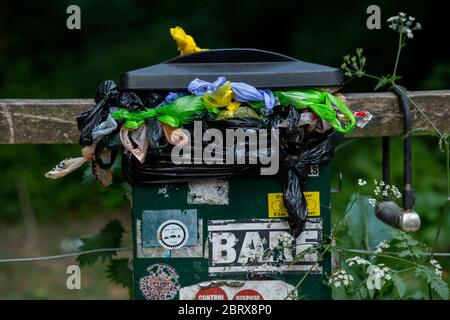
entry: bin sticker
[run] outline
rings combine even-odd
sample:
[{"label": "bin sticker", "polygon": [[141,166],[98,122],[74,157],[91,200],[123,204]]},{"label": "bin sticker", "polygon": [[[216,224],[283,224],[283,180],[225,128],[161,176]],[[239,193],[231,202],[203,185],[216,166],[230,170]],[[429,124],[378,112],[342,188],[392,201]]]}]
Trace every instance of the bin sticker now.
[{"label": "bin sticker", "polygon": [[139,286],[140,290],[144,297],[148,300],[170,300],[174,298],[180,289],[179,276],[175,269],[168,265],[164,264],[153,264],[147,268],[149,275],[148,275],[139,279]]},{"label": "bin sticker", "polygon": [[252,280],[248,281],[232,280],[217,280],[213,281],[204,282],[181,288],[180,291],[180,300],[226,300],[230,299],[237,300],[275,300],[292,299],[296,297],[294,294],[296,291],[294,286],[286,282],[279,280],[266,280],[256,281]]},{"label": "bin sticker", "polygon": [[258,292],[252,289],[246,289],[240,291],[234,296],[233,300],[264,300],[261,294]]},{"label": "bin sticker", "polygon": [[[309,271],[316,273],[322,273],[321,265],[315,265],[319,254],[310,248],[316,247],[322,239],[322,218],[308,218],[304,230],[296,240],[289,233],[289,227],[287,221],[278,219],[225,220],[208,220],[208,271],[211,276],[216,276],[226,274],[245,274],[249,273],[260,274],[270,274],[275,272],[298,273]],[[312,250],[304,255],[293,264],[294,257],[308,249]]]},{"label": "bin sticker", "polygon": [[227,180],[217,179],[205,179],[203,180],[195,181],[191,181],[188,185],[189,189],[187,197],[187,204],[196,204],[219,205],[229,205],[229,185]]},{"label": "bin sticker", "polygon": [[[283,193],[268,193],[268,216],[271,218],[277,218],[288,217],[287,211],[284,205],[283,200]],[[308,216],[313,217],[320,216],[320,192],[316,191],[312,192],[305,192],[303,193],[306,199],[307,203],[308,212]]]},{"label": "bin sticker", "polygon": [[186,242],[189,236],[187,226],[178,220],[168,220],[160,225],[157,231],[157,238],[160,244],[165,248],[170,250],[177,249],[181,248]]},{"label": "bin sticker", "polygon": [[227,294],[226,293],[222,288],[218,287],[214,287],[210,288],[201,288],[195,295],[194,301],[195,300],[228,300]]}]

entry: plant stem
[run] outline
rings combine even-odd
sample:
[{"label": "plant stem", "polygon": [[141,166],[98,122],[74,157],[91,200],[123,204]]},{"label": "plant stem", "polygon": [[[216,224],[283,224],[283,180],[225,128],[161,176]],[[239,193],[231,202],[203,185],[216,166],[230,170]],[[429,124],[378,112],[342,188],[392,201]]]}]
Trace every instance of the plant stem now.
[{"label": "plant stem", "polygon": [[406,93],[405,94],[407,98],[416,108],[426,120],[433,128],[442,140],[445,142],[445,138],[444,136],[436,126],[434,123],[426,114],[422,109],[420,106],[418,106],[416,102],[408,96],[406,92],[400,87],[393,82],[391,84],[398,89],[404,93]]},{"label": "plant stem", "polygon": [[404,33],[400,32],[399,37],[399,39],[397,53],[394,69],[392,78],[394,83],[395,79],[397,69],[400,56],[401,50],[403,46],[402,42],[403,34]]},{"label": "plant stem", "polygon": [[[420,265],[416,263],[409,260],[408,260],[394,256],[382,254],[372,253],[366,253],[362,252],[359,254],[368,255],[374,255],[378,257],[382,257],[390,259],[399,261],[413,265],[418,267]],[[355,253],[351,250],[339,247],[336,247],[336,249],[341,251],[351,253]]]},{"label": "plant stem", "polygon": [[323,258],[326,253],[330,250],[331,246],[331,244],[328,244],[324,249],[320,256],[317,260],[308,270],[299,281],[297,284],[291,291],[285,299],[291,295],[293,293],[299,288],[306,278],[319,263]]}]

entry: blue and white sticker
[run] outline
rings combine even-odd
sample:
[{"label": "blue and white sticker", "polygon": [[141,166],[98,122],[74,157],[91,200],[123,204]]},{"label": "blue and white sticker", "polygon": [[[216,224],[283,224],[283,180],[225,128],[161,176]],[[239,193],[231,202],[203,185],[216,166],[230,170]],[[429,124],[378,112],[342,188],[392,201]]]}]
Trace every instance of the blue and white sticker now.
[{"label": "blue and white sticker", "polygon": [[157,234],[157,239],[161,246],[169,250],[174,250],[183,247],[186,243],[189,237],[188,229],[184,223],[179,220],[167,220],[158,227]]}]

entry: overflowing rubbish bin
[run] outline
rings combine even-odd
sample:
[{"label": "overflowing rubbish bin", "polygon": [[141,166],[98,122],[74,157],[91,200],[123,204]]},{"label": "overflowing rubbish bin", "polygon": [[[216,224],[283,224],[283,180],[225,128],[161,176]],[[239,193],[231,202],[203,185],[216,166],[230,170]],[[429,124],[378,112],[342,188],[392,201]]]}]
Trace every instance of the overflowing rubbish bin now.
[{"label": "overflowing rubbish bin", "polygon": [[230,49],[206,50],[198,48],[193,39],[178,27],[170,30],[182,55],[159,64],[124,73],[119,85],[110,80],[102,82],[95,95],[95,105],[77,116],[82,156],[63,160],[45,176],[58,179],[90,161],[93,174],[103,186],[111,185],[113,162],[120,156],[122,176],[132,187],[133,273],[135,299],[234,300],[325,299],[331,298],[331,290],[324,282],[331,269],[330,254],[320,251],[330,232],[330,162],[339,139],[356,125],[355,115],[346,105],[345,99],[337,92],[343,80],[339,69],[305,62],[277,53],[253,49]]},{"label": "overflowing rubbish bin", "polygon": [[[342,83],[339,69],[304,62],[272,52],[250,49],[224,49],[202,51],[179,57],[157,65],[125,73],[121,79],[120,90],[154,102],[157,110],[169,106],[158,115],[126,109],[112,113],[116,119],[129,121],[129,127],[141,128],[144,119],[148,146],[144,151],[137,146],[122,157],[122,174],[133,187],[133,250],[134,294],[136,299],[229,299],[329,299],[332,293],[324,283],[324,275],[330,272],[330,257],[328,253],[320,260],[320,244],[330,231],[330,160],[340,134],[352,128],[355,120],[340,98],[330,94]],[[211,129],[227,138],[226,130],[242,130],[245,140],[229,142],[227,147],[215,151],[214,160],[234,154],[235,163],[208,163],[204,156],[210,141],[204,134]],[[262,174],[263,165],[257,161],[250,165],[253,143],[250,138],[265,129],[278,129],[280,135],[271,138],[264,148],[253,152],[278,157],[279,165],[274,172]],[[235,98],[221,104],[226,108],[199,115],[196,104],[216,103],[228,95],[219,91],[225,87]],[[190,146],[180,163],[175,164],[171,157],[174,147],[169,141],[178,139]],[[187,104],[192,110],[187,121],[176,117],[176,109],[188,110]],[[178,135],[168,134],[181,125],[185,128]],[[305,273],[310,274],[299,288],[296,284]],[[191,122],[196,119],[199,130]],[[240,106],[228,106],[237,101]]]}]

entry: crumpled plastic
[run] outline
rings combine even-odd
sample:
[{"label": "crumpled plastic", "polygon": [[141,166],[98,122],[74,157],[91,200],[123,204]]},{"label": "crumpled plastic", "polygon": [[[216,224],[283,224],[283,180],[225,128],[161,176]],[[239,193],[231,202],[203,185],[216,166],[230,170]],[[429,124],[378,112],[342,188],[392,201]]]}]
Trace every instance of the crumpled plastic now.
[{"label": "crumpled plastic", "polygon": [[127,109],[132,112],[134,111],[145,110],[145,108],[139,96],[134,92],[130,91],[126,91],[121,94],[119,100],[119,107],[122,107]]},{"label": "crumpled plastic", "polygon": [[224,77],[218,77],[214,82],[210,82],[202,80],[197,78],[191,81],[188,85],[188,90],[191,94],[199,96],[203,96],[206,93],[210,93],[215,91],[226,83],[226,78]]},{"label": "crumpled plastic", "polygon": [[203,95],[204,99],[204,103],[206,108],[211,109],[223,107],[228,107],[232,102],[234,95],[233,91],[231,90],[231,86],[229,80],[215,90],[211,92],[207,92]]},{"label": "crumpled plastic", "polygon": [[[264,102],[266,110],[270,110],[274,107],[276,100],[271,90],[259,90],[252,86],[248,84],[239,82],[230,82],[231,91],[234,93],[234,100],[241,102],[249,102],[260,101]],[[219,88],[224,86],[227,82],[226,77],[218,77],[214,82],[210,82],[202,80],[197,78],[191,81],[188,86],[188,91],[192,94],[200,96],[203,95],[210,94],[217,91]],[[232,95],[228,92],[228,96]],[[220,107],[225,105],[219,105]]]},{"label": "crumpled plastic", "polygon": [[[142,163],[145,161],[146,154],[148,146],[147,134],[145,125],[142,126],[135,130],[131,131],[131,140],[127,135],[130,133],[129,129],[123,126],[120,131],[120,138],[125,150],[129,151],[133,155]],[[137,146],[135,148],[131,141],[133,140]]]},{"label": "crumpled plastic", "polygon": [[108,116],[105,121],[100,124],[92,130],[92,136],[94,143],[96,143],[103,137],[111,133],[115,130],[117,129],[117,123],[113,118],[111,114],[108,114]]},{"label": "crumpled plastic", "polygon": [[203,97],[197,96],[185,96],[175,100],[171,103],[157,108],[149,109],[145,111],[131,112],[122,108],[113,113],[113,118],[117,119],[121,118],[125,119],[124,127],[135,129],[140,128],[146,119],[156,118],[160,121],[165,123],[172,127],[177,128],[185,124],[188,124],[203,117],[206,111],[206,109],[203,101]]},{"label": "crumpled plastic", "polygon": [[264,101],[265,109],[270,110],[275,106],[276,100],[271,90],[259,90],[252,86],[248,84],[239,82],[231,82],[231,86],[234,93],[234,98],[236,101],[243,102]]},{"label": "crumpled plastic", "polygon": [[174,128],[168,125],[163,123],[162,125],[165,136],[168,142],[172,145],[184,146],[185,145],[189,142],[189,138],[187,134],[181,129],[177,128]]},{"label": "crumpled plastic", "polygon": [[82,157],[72,158],[67,158],[63,160],[51,170],[49,172],[45,173],[45,177],[52,179],[57,179],[63,177],[81,167],[84,163],[88,161],[92,161],[93,156],[95,151],[95,145],[91,145],[83,148],[82,151]]},{"label": "crumpled plastic", "polygon": [[346,133],[352,130],[355,125],[355,117],[342,100],[339,98],[326,91],[311,89],[305,89],[301,90],[277,91],[273,93],[278,99],[280,104],[285,106],[292,105],[299,109],[304,109],[309,108],[318,116],[332,125],[334,129],[341,133]]},{"label": "crumpled plastic", "polygon": [[182,27],[176,26],[177,27],[170,28],[170,33],[172,37],[175,41],[178,47],[178,51],[180,52],[180,55],[183,55],[204,50],[205,49],[198,48],[192,36],[186,34]]},{"label": "crumpled plastic", "polygon": [[88,146],[94,143],[94,138],[93,140],[92,133],[93,129],[101,123],[105,121],[109,114],[109,108],[111,107],[109,100],[113,101],[117,98],[118,92],[118,88],[114,81],[109,80],[101,83],[97,91],[95,99],[96,105],[89,109],[79,114],[76,118],[77,124],[80,131],[80,138],[79,143],[83,146]]},{"label": "crumpled plastic", "polygon": [[370,112],[366,111],[359,111],[352,113],[355,115],[356,119],[356,126],[360,128],[363,128],[372,120],[373,116]]},{"label": "crumpled plastic", "polygon": [[283,200],[288,213],[288,221],[291,233],[296,238],[302,232],[305,224],[308,212],[306,200],[303,193],[305,183],[308,177],[309,167],[312,165],[319,165],[330,160],[333,156],[339,138],[335,130],[329,130],[323,133],[313,132],[306,132],[305,128],[301,127],[297,125],[301,119],[301,112],[293,106],[285,108],[276,107],[276,112],[274,116],[271,120],[272,128],[279,128],[280,169],[277,175],[283,183],[284,189]]}]

